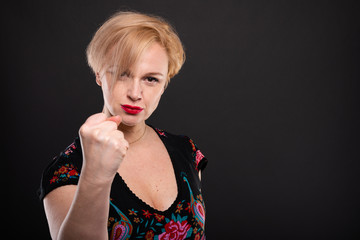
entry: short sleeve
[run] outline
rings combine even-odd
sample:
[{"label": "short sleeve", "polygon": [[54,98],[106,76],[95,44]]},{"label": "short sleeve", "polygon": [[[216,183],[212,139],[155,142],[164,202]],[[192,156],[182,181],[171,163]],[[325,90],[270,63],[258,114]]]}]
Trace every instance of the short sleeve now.
[{"label": "short sleeve", "polygon": [[39,190],[38,193],[41,201],[48,193],[57,188],[62,186],[69,185],[77,185],[79,178],[82,165],[82,155],[80,141],[77,137],[74,142],[71,144],[63,151],[57,156],[53,158],[52,162],[47,166],[43,172]]},{"label": "short sleeve", "polygon": [[203,171],[206,168],[208,161],[207,159],[198,147],[191,138],[187,137],[185,137],[190,150],[192,156],[192,160],[195,166],[195,168],[199,173],[199,171]]}]

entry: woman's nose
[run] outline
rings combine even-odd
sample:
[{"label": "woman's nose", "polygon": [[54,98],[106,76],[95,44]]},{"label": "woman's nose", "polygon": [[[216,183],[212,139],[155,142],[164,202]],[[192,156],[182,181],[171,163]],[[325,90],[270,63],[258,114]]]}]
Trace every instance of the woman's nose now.
[{"label": "woman's nose", "polygon": [[136,101],[141,100],[142,96],[142,92],[141,85],[139,80],[133,79],[129,85],[128,90],[128,96],[131,100]]}]

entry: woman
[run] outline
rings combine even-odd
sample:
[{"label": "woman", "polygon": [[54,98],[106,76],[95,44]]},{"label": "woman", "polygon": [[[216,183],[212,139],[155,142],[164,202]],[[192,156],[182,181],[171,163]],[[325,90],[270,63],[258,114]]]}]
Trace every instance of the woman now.
[{"label": "woman", "polygon": [[80,128],[78,138],[57,157],[53,161],[44,171],[41,184],[40,197],[43,201],[51,235],[53,239],[183,239],[204,239],[205,211],[201,191],[201,171],[205,168],[207,161],[192,140],[185,136],[174,135],[147,125],[145,122],[156,108],[163,93],[171,78],[178,73],[185,59],[183,48],[178,36],[169,24],[161,18],[132,12],[121,12],[114,15],[98,29],[87,49],[88,62],[95,74],[96,82],[102,89],[104,100],[104,107],[102,112],[89,117]]}]

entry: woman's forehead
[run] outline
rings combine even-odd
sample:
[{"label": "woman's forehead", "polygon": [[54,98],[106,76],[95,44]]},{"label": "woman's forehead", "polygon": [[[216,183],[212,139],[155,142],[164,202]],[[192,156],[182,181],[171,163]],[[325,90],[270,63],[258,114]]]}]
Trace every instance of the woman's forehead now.
[{"label": "woman's forehead", "polygon": [[168,63],[169,61],[168,56],[164,48],[158,43],[154,43],[144,50],[133,64],[125,69],[118,63],[111,63],[107,65],[106,70],[115,72],[122,71],[118,73],[121,74],[125,73],[130,75],[148,74],[157,75],[161,77],[166,77],[168,72]]},{"label": "woman's forehead", "polygon": [[154,43],[142,52],[137,61],[131,66],[132,70],[132,71],[136,71],[157,72],[166,75],[168,70],[168,63],[169,61],[168,56],[164,48],[160,45],[156,43]]}]

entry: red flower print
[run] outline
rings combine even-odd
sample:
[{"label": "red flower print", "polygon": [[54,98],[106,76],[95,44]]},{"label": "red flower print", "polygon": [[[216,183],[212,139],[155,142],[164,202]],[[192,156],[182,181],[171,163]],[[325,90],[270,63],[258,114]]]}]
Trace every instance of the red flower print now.
[{"label": "red flower print", "polygon": [[55,183],[62,182],[60,181],[64,182],[71,178],[74,179],[78,177],[79,175],[79,173],[73,164],[66,164],[62,166],[59,166],[59,169],[55,171],[54,170],[54,175],[50,181],[50,184]]},{"label": "red flower print", "polygon": [[147,210],[145,211],[146,210],[141,210],[143,211],[143,215],[147,218],[150,218],[152,214]]},{"label": "red flower print", "polygon": [[184,209],[190,213],[191,211],[191,205],[189,201],[187,204],[187,207]]},{"label": "red flower print", "polygon": [[57,171],[61,174],[67,173],[68,169],[64,166],[63,166]]},{"label": "red flower print", "polygon": [[187,232],[189,231],[190,227],[186,220],[182,221],[183,222],[178,221],[176,222],[173,220],[172,220],[166,224],[165,227],[165,232],[159,235],[158,238],[160,240],[184,240],[187,236]]},{"label": "red flower print", "polygon": [[67,174],[70,176],[77,176],[78,174],[78,172],[74,169],[73,169]]},{"label": "red flower print", "polygon": [[164,220],[165,216],[163,215],[159,215],[161,214],[154,213],[154,215],[157,221],[160,222]]},{"label": "red flower print", "polygon": [[154,234],[153,230],[150,230],[146,233],[145,238],[147,240],[153,240],[154,238]]},{"label": "red flower print", "polygon": [[50,180],[50,184],[55,183],[58,179],[58,177],[56,176],[52,176],[54,177]]},{"label": "red flower print", "polygon": [[196,159],[195,157],[196,161],[196,165],[198,165],[200,161],[204,158],[204,156],[199,149],[198,151],[197,149],[196,154]]},{"label": "red flower print", "polygon": [[162,136],[166,137],[166,135],[164,131],[160,129],[156,128],[154,129]]}]

